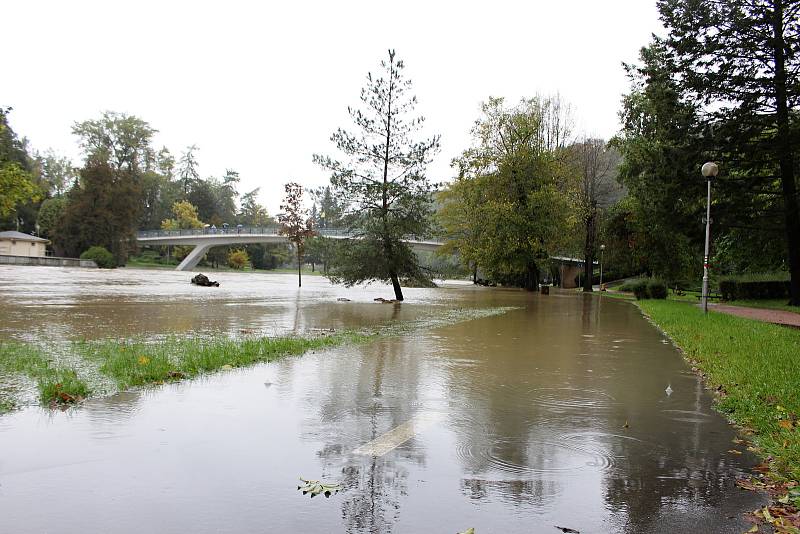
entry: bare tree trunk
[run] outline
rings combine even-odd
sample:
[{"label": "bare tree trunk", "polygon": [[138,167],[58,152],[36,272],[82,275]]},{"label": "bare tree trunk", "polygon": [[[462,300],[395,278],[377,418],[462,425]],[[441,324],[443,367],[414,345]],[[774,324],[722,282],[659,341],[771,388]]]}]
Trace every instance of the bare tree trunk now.
[{"label": "bare tree trunk", "polygon": [[302,287],[302,277],[301,273],[302,267],[302,254],[299,246],[299,244],[297,248],[298,270],[298,287]]},{"label": "bare tree trunk", "polygon": [[790,300],[789,305],[800,306],[800,213],[798,209],[797,190],[794,169],[794,155],[790,135],[790,131],[787,89],[787,74],[785,64],[785,40],[783,34],[783,6],[781,2],[777,2],[773,20],[773,49],[775,60],[775,82],[778,156],[784,204],[786,232],[790,272]]}]

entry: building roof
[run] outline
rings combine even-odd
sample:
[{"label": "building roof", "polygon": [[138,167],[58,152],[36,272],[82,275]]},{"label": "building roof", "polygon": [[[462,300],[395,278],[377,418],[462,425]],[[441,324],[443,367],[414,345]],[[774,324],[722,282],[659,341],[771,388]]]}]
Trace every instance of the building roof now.
[{"label": "building roof", "polygon": [[49,243],[49,240],[31,235],[15,231],[2,231],[0,234],[0,240],[5,239],[33,242],[40,242]]}]

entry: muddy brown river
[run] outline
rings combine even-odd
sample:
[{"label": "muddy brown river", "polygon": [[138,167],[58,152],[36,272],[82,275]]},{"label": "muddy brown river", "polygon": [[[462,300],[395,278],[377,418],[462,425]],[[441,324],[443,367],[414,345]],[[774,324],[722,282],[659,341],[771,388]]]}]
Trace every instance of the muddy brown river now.
[{"label": "muddy brown river", "polygon": [[[476,533],[560,533],[556,526],[587,533],[739,533],[749,527],[741,514],[764,503],[761,496],[734,487],[757,459],[733,441],[737,433],[711,407],[711,398],[677,351],[630,303],[564,291],[545,296],[453,282],[437,289],[407,289],[403,305],[373,303],[374,297],[392,297],[387,286],[343,288],[309,275],[299,291],[293,275],[217,273],[221,288],[199,288],[188,285],[189,273],[124,269],[108,271],[30,267],[0,267],[0,338],[35,342],[174,334],[237,335],[243,330],[272,335],[419,321],[421,326],[409,333],[211,375],[200,379],[97,398],[63,413],[30,405],[0,417],[0,533],[268,533],[457,533],[474,526]],[[500,315],[436,326],[424,322],[449,309],[514,307]],[[302,496],[296,489],[300,477],[341,483],[343,490],[330,498]]]}]

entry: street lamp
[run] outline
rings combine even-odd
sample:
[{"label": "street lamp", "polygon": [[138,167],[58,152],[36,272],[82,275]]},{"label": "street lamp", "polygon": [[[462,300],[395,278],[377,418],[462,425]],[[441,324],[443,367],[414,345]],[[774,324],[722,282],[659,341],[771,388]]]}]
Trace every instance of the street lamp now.
[{"label": "street lamp", "polygon": [[717,165],[712,162],[706,162],[701,169],[702,176],[707,180],[707,203],[706,224],[705,245],[704,260],[703,264],[704,272],[702,284],[702,302],[704,313],[708,312],[708,294],[709,272],[710,225],[710,221],[711,185],[712,181],[717,175],[719,170]]},{"label": "street lamp", "polygon": [[601,255],[600,262],[600,270],[599,287],[599,291],[602,292],[603,290],[603,254],[606,247],[603,243],[600,246]]}]

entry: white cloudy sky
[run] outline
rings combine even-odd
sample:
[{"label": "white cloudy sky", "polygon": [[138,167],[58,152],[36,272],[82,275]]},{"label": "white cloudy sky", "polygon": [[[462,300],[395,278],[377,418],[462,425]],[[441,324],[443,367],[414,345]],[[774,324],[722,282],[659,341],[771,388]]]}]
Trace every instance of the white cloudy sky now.
[{"label": "white cloudy sky", "polygon": [[0,106],[12,106],[11,125],[39,150],[51,148],[80,162],[80,154],[70,128],[75,121],[98,117],[104,109],[138,115],[160,131],[155,142],[178,154],[189,144],[198,144],[201,175],[222,175],[227,167],[241,172],[243,192],[261,186],[261,201],[275,214],[284,183],[290,179],[311,186],[327,183],[327,176],[310,162],[313,152],[333,152],[328,136],[339,126],[347,125],[346,106],[355,105],[367,71],[375,69],[390,47],[405,61],[429,129],[442,134],[442,152],[429,170],[436,181],[451,178],[450,160],[470,143],[469,129],[478,115],[480,102],[491,96],[503,96],[513,101],[525,96],[558,92],[575,108],[579,131],[608,138],[617,131],[619,100],[628,85],[620,62],[635,60],[640,47],[661,30],[653,0],[597,0],[457,1],[364,1],[226,2],[7,0],[1,8],[4,46]]}]

